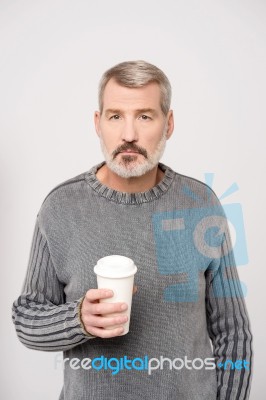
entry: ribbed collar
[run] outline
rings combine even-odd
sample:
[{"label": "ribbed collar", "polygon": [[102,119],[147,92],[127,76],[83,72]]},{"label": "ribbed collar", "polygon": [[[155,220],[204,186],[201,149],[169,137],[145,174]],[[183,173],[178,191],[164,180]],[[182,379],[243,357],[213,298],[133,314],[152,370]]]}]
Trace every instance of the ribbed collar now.
[{"label": "ribbed collar", "polygon": [[105,160],[90,169],[85,175],[85,179],[92,189],[96,191],[100,195],[104,197],[109,200],[119,203],[128,204],[137,204],[149,202],[154,200],[160,197],[167,191],[171,184],[175,176],[175,172],[171,168],[167,166],[162,163],[159,163],[159,167],[165,172],[163,179],[154,187],[144,192],[129,193],[125,192],[121,192],[110,188],[100,182],[96,176],[96,173],[99,168],[105,164]]}]

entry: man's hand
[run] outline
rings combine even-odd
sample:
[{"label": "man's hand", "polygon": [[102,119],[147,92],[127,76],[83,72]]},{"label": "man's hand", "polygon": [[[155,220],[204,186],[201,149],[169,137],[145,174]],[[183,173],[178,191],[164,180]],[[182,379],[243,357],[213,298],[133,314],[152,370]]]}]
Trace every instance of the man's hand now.
[{"label": "man's hand", "polygon": [[[81,319],[84,326],[87,332],[95,336],[103,338],[109,338],[119,336],[123,333],[124,329],[122,325],[127,322],[128,319],[127,316],[122,314],[127,308],[127,303],[100,303],[99,300],[109,298],[113,296],[113,292],[108,289],[91,289],[87,291],[84,299],[81,306]],[[121,315],[112,317],[108,317],[107,313],[108,315],[114,313],[121,313]],[[134,286],[133,293],[136,293],[138,287]],[[117,326],[113,329],[105,329],[110,326]]]}]

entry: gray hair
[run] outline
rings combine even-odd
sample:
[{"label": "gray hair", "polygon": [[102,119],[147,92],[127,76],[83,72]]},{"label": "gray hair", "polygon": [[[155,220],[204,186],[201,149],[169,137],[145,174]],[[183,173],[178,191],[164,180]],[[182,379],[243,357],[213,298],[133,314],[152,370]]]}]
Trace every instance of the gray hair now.
[{"label": "gray hair", "polygon": [[161,91],[161,107],[162,111],[166,116],[170,108],[171,98],[171,86],[168,79],[161,69],[155,66],[142,60],[135,61],[129,61],[120,63],[109,69],[104,73],[100,81],[98,94],[99,96],[99,107],[100,113],[102,113],[103,107],[103,96],[104,90],[108,82],[112,77],[116,82],[122,86],[130,88],[138,88],[153,82],[158,83]]}]

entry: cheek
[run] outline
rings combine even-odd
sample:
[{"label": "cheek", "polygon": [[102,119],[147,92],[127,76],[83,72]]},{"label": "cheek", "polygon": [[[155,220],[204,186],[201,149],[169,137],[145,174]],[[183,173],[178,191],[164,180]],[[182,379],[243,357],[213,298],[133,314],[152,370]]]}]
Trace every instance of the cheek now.
[{"label": "cheek", "polygon": [[110,133],[102,132],[101,133],[101,137],[103,142],[105,146],[108,151],[113,151],[118,145],[117,140],[116,142],[115,136]]},{"label": "cheek", "polygon": [[117,123],[106,123],[102,122],[100,125],[100,127],[101,133],[105,140],[109,140],[109,141],[113,140],[115,141],[119,137],[121,130],[121,123],[120,125]]},{"label": "cheek", "polygon": [[146,136],[145,145],[151,150],[155,150],[159,144],[163,136],[165,129],[165,127],[164,126],[160,126],[155,130],[150,131]]}]

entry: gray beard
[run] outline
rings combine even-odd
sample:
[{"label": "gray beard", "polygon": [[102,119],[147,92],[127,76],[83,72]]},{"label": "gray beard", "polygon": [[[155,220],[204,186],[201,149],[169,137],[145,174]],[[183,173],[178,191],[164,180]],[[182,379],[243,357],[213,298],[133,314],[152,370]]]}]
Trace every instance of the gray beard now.
[{"label": "gray beard", "polygon": [[164,132],[161,139],[152,155],[148,155],[146,159],[142,156],[143,161],[134,161],[140,156],[126,155],[121,158],[124,160],[119,162],[115,159],[113,159],[113,156],[108,153],[104,143],[100,136],[100,141],[101,147],[106,163],[110,170],[119,176],[123,178],[138,177],[143,175],[157,166],[164,152],[166,143],[166,133]]}]

